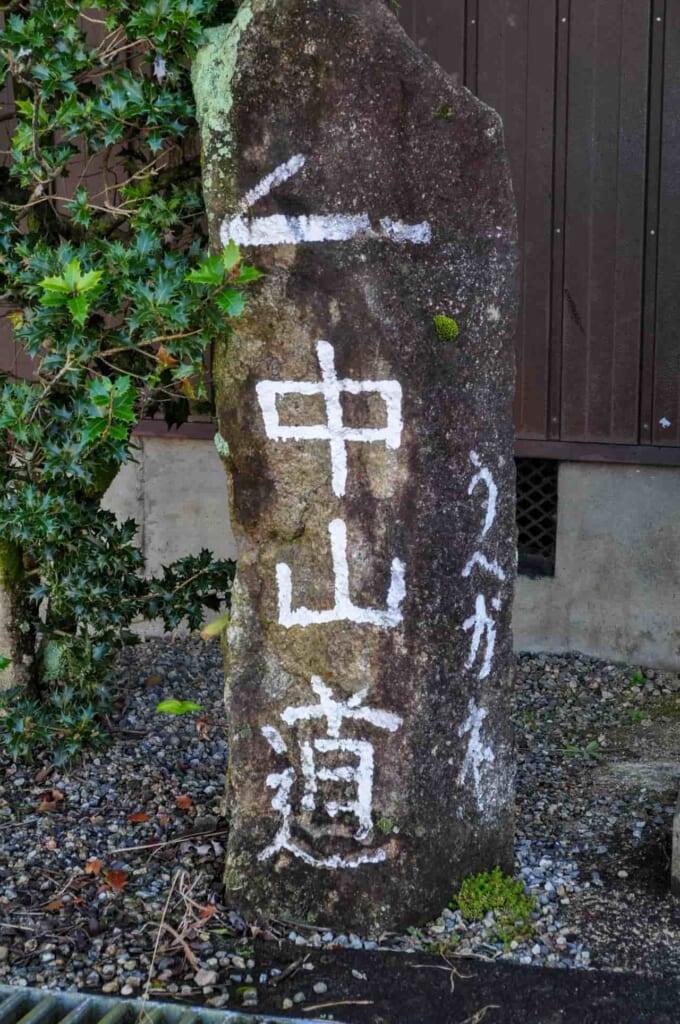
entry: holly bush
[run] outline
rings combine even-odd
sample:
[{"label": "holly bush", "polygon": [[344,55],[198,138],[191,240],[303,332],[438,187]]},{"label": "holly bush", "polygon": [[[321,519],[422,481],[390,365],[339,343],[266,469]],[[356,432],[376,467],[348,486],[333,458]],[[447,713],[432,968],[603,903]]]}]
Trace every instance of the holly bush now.
[{"label": "holly bush", "polygon": [[169,629],[185,618],[193,629],[200,625],[203,605],[227,604],[234,566],[203,553],[169,566],[159,579],[144,580],[134,521],[119,522],[99,501],[120,467],[135,456],[133,429],[142,416],[164,415],[168,425],[183,423],[191,407],[208,408],[202,368],[207,347],[244,308],[243,289],[260,274],[242,263],[237,247],[208,255],[194,109],[189,77],[190,59],[212,19],[229,20],[233,7],[210,0],[110,0],[104,13],[83,0],[9,0],[0,34],[0,73],[13,96],[11,144],[0,165],[0,302],[18,343],[34,362],[31,379],[20,379],[8,371],[0,373],[0,543],[15,614],[15,651],[2,651],[1,669],[12,655],[30,686],[0,695],[3,738],[15,755],[27,756],[41,743],[55,748],[55,757],[72,756],[85,741],[100,738],[107,679],[115,649],[132,639],[130,624],[139,617],[161,617]]}]

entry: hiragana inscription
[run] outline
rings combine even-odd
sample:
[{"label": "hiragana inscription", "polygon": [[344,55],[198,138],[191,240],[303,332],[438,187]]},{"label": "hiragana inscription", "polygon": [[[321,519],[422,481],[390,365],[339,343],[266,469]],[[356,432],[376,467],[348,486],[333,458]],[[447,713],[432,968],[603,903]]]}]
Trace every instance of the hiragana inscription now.
[{"label": "hiragana inscription", "polygon": [[[470,649],[464,666],[470,670],[482,657],[478,676],[480,680],[486,679],[491,671],[496,641],[496,623],[490,611],[499,611],[501,607],[500,594],[491,597],[488,605],[486,595],[480,592],[476,595],[474,612],[461,623],[464,630],[471,633]],[[483,465],[477,451],[471,451],[470,460],[477,471],[473,476],[468,487],[468,495],[472,495],[480,484],[486,488],[485,514],[479,536],[479,540],[485,540],[496,519],[498,489],[490,470]],[[496,560],[490,559],[480,550],[476,550],[466,563],[461,574],[465,578],[470,577],[475,569],[481,570],[501,581],[506,580],[506,574]]]}]

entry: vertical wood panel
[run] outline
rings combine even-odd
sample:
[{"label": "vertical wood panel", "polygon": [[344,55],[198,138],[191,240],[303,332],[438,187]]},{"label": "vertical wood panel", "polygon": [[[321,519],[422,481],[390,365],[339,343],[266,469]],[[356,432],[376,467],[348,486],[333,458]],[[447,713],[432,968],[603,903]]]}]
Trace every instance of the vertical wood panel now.
[{"label": "vertical wood panel", "polygon": [[660,193],[664,66],[665,0],[652,0],[652,10],[648,118],[648,145],[644,272],[644,284],[640,403],[640,440],[642,444],[651,444],[652,439],[654,376],[654,357],[657,309],[658,250]]},{"label": "vertical wood panel", "polygon": [[466,36],[465,57],[465,68],[464,85],[474,93],[478,95],[478,68],[479,16],[481,0],[467,0],[465,15],[465,32]]},{"label": "vertical wood panel", "polygon": [[400,7],[400,19],[405,29],[418,46],[450,73],[459,84],[463,84],[466,64],[466,0],[402,0]]},{"label": "vertical wood panel", "polygon": [[516,431],[521,438],[547,438],[548,414],[553,192],[553,117],[555,102],[555,38],[557,11],[556,0],[479,0],[478,87],[479,97],[495,108],[503,118],[518,212],[521,261],[520,304],[517,334],[518,371],[515,410]]},{"label": "vertical wood panel", "polygon": [[580,0],[571,4],[569,90],[562,383],[562,440],[636,443],[638,439],[646,153],[650,13],[648,0]]},{"label": "vertical wood panel", "polygon": [[[661,193],[658,228],[659,246],[657,310],[654,368],[654,389],[651,427],[653,443],[659,445],[680,445],[680,8],[677,3],[666,3],[661,168]],[[664,427],[660,420],[670,421],[670,426]]]}]

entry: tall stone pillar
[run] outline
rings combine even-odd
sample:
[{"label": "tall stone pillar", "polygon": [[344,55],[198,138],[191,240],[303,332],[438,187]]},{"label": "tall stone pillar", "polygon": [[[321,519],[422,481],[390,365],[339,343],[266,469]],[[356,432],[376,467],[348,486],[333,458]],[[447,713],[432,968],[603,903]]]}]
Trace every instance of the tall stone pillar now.
[{"label": "tall stone pillar", "polygon": [[248,913],[288,916],[355,929],[398,928],[439,912],[464,875],[513,861],[513,749],[509,714],[513,666],[510,621],[515,559],[513,433],[511,416],[516,247],[515,213],[500,119],[415,47],[383,0],[246,0],[230,28],[215,30],[195,65],[195,86],[202,129],[205,191],[215,249],[233,240],[267,274],[249,293],[246,313],[218,348],[215,364],[221,450],[228,474],[238,565],[227,657],[230,828],[226,874],[228,897]]}]

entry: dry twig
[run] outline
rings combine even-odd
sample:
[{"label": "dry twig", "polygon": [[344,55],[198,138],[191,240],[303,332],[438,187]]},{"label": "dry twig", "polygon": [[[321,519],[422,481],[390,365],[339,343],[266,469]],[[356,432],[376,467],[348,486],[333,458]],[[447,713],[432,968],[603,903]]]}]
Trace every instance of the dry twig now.
[{"label": "dry twig", "polygon": [[489,1010],[500,1009],[500,1006],[496,1004],[489,1004],[489,1005],[482,1007],[471,1016],[460,1022],[460,1024],[481,1024]]},{"label": "dry twig", "polygon": [[306,956],[295,961],[282,971],[282,973],[270,979],[270,984],[274,987],[281,983],[283,981],[293,976],[309,958],[309,953]]},{"label": "dry twig", "polygon": [[343,1001],[339,1001],[327,1002],[306,1007],[303,1008],[304,1012],[312,1012],[328,1008],[341,1006],[354,1005],[374,1005],[374,1000],[345,1000]]},{"label": "dry twig", "polygon": [[223,829],[214,831],[194,833],[188,834],[168,840],[160,841],[129,847],[118,848],[108,852],[111,854],[115,854],[127,852],[133,852],[150,849],[159,849],[171,845],[200,838],[208,838],[223,835],[227,833],[228,829]]}]

